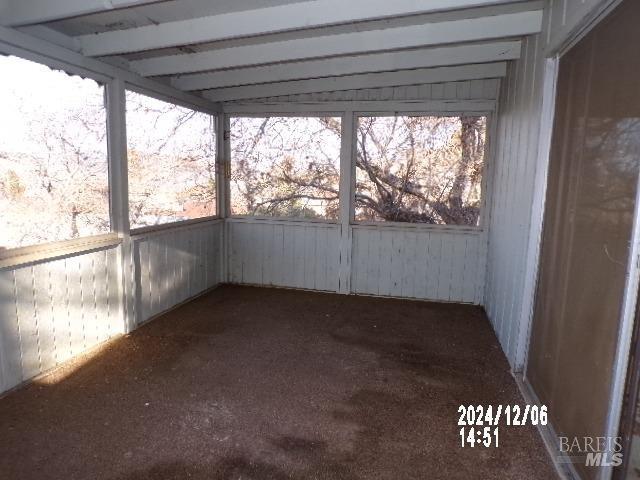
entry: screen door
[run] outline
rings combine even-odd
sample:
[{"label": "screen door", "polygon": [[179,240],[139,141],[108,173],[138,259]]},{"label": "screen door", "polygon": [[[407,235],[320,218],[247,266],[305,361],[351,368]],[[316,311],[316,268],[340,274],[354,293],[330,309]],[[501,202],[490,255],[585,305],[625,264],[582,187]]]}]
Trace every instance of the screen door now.
[{"label": "screen door", "polygon": [[[574,437],[604,435],[610,392],[612,371],[626,276],[638,178],[640,151],[640,30],[640,1],[626,0],[561,58],[557,88],[556,115],[553,130],[539,274],[526,376],[542,403],[548,404],[550,417],[558,435]],[[596,469],[575,464],[586,478],[593,478]]]}]

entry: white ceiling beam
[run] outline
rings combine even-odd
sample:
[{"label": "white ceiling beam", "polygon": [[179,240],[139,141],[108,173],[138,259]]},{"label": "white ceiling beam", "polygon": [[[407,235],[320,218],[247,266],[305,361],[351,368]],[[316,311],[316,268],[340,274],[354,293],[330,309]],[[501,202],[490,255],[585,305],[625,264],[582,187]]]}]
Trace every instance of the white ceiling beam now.
[{"label": "white ceiling beam", "polygon": [[380,19],[507,3],[512,0],[348,0],[316,0],[304,2],[210,16],[97,34],[85,35],[77,37],[84,54],[90,56],[104,56],[232,39],[237,38],[263,35],[295,30],[324,27]]},{"label": "white ceiling beam", "polygon": [[225,88],[205,91],[204,96],[212,101],[219,102],[251,99],[318,92],[347,90],[414,85],[503,77],[506,73],[506,62],[483,64],[410,70],[391,72],[366,74],[266,84]]},{"label": "white ceiling beam", "polygon": [[542,10],[520,12],[484,17],[370,31],[347,33],[318,37],[283,41],[247,46],[234,47],[191,54],[156,57],[131,62],[131,67],[143,76],[169,75],[227,68],[235,68],[323,57],[357,54],[443,44],[486,40],[540,33],[542,20]]},{"label": "white ceiling beam", "polygon": [[310,61],[222,71],[219,72],[187,75],[172,79],[173,86],[186,91],[201,90],[246,85],[358,74],[444,66],[459,65],[520,59],[521,41],[510,41],[413,50],[404,51],[391,54],[386,53],[334,58]]},{"label": "white ceiling beam", "polygon": [[6,5],[0,12],[0,25],[13,27],[47,22],[118,9],[160,2],[161,0],[9,0]]}]

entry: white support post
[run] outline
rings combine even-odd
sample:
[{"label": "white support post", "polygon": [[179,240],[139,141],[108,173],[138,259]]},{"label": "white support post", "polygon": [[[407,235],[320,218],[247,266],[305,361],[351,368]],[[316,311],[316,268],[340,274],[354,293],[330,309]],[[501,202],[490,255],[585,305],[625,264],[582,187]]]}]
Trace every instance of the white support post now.
[{"label": "white support post", "polygon": [[219,188],[218,186],[219,215],[225,220],[223,228],[222,255],[221,262],[222,268],[221,277],[223,282],[229,282],[229,263],[232,250],[230,244],[230,225],[225,219],[231,216],[230,195],[231,162],[230,153],[230,121],[229,117],[225,112],[218,115],[218,174]]},{"label": "white support post", "polygon": [[119,290],[118,295],[124,322],[123,329],[125,334],[132,331],[136,324],[135,299],[135,274],[133,266],[133,247],[130,234],[128,199],[128,171],[126,125],[126,110],[125,87],[124,82],[120,79],[114,79],[106,84],[106,100],[109,176],[109,188],[111,223],[112,229],[123,240],[118,252],[118,260]]},{"label": "white support post", "polygon": [[341,233],[340,246],[339,281],[338,293],[345,294],[351,293],[351,269],[352,235],[351,221],[354,213],[354,193],[355,181],[353,155],[355,132],[355,118],[353,110],[346,110],[342,118],[342,129],[340,159],[340,183],[339,192]]}]

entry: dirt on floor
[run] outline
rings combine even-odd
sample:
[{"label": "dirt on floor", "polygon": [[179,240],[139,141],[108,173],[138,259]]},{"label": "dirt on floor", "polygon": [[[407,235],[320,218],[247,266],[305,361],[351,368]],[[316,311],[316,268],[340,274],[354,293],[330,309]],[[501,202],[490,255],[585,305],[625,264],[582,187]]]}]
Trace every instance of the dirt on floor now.
[{"label": "dirt on floor", "polygon": [[534,427],[499,427],[499,448],[461,446],[458,406],[524,404],[484,311],[480,307],[259,288],[225,286],[161,317],[125,337],[114,340],[97,355],[83,359],[0,399],[0,478],[4,480],[89,479],[129,480],[148,479],[302,480],[435,479],[537,479],[556,478],[542,442]]}]

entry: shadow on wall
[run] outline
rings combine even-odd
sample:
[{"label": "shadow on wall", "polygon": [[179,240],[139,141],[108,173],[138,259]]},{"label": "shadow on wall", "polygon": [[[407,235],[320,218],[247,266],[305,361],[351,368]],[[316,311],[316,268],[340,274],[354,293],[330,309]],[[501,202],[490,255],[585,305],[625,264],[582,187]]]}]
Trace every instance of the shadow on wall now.
[{"label": "shadow on wall", "polygon": [[220,283],[221,230],[223,227],[221,223],[213,223],[187,229],[175,229],[147,236],[134,237],[133,275],[135,279],[135,303],[136,321],[138,325],[182,302]]},{"label": "shadow on wall", "polygon": [[121,333],[124,327],[119,306],[116,262],[117,250],[112,248],[47,262],[41,262],[11,270],[0,271],[0,366],[3,377],[2,390],[7,390],[59,365]]},{"label": "shadow on wall", "polygon": [[[0,270],[0,386],[1,393],[73,359],[72,363],[64,366],[65,375],[87,360],[77,357],[125,331],[125,327],[119,295],[118,248],[107,248],[51,261],[43,261],[11,270]],[[137,240],[135,244],[133,271],[129,272],[136,281],[134,313],[138,324],[216,285],[220,279],[218,272],[220,227],[215,223],[188,229],[177,229]],[[62,370],[46,381],[61,377]]]}]

